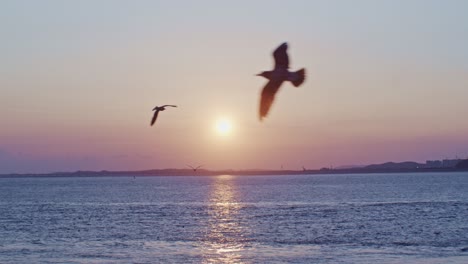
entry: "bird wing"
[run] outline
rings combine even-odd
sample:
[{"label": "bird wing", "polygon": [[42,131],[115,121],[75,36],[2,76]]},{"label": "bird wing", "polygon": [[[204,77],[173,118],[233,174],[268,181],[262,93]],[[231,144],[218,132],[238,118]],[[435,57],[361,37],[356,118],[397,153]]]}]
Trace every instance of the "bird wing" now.
[{"label": "bird wing", "polygon": [[259,112],[259,117],[261,121],[267,115],[270,108],[273,102],[275,95],[277,92],[282,83],[282,81],[278,81],[270,80],[263,89],[261,95],[260,105]]},{"label": "bird wing", "polygon": [[204,165],[200,165],[195,168],[198,169],[202,167]]},{"label": "bird wing", "polygon": [[153,126],[158,116],[159,110],[155,110],[154,113],[154,114],[151,121],[151,126]]},{"label": "bird wing", "polygon": [[287,43],[283,43],[273,52],[273,56],[275,61],[275,69],[278,68],[284,68],[288,69],[289,67],[289,60],[287,52],[287,47],[288,47]]},{"label": "bird wing", "polygon": [[178,107],[175,105],[162,105],[164,106],[160,106],[163,107]]}]

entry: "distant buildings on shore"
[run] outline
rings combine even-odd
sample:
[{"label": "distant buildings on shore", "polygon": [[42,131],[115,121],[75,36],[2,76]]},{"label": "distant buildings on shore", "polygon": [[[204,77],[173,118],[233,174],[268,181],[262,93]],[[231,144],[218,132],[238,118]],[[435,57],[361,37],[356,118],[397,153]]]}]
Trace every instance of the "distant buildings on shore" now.
[{"label": "distant buildings on shore", "polygon": [[463,159],[444,159],[442,160],[427,160],[423,168],[453,168]]},{"label": "distant buildings on shore", "polygon": [[[361,167],[355,170],[363,170],[361,169],[368,170],[406,170],[411,169],[409,170],[420,169],[448,169],[457,168],[457,164],[459,164],[463,159],[455,159],[432,160],[428,160],[424,163],[420,163],[412,161],[398,162],[387,162],[379,164],[373,164]],[[327,170],[327,168],[323,168],[320,170]],[[332,170],[329,167],[328,170]]]}]

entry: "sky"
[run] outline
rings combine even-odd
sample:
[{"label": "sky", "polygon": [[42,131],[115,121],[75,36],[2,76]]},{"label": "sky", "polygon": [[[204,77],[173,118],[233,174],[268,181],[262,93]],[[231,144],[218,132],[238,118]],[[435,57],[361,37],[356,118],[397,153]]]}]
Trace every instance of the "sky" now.
[{"label": "sky", "polygon": [[[468,156],[468,123],[466,119],[468,90],[468,1],[393,0],[321,1],[88,1],[5,1],[0,2],[0,173],[37,173],[84,170],[128,170],[178,168],[202,164],[209,169],[294,169],[378,163],[389,161],[420,161]],[[289,83],[283,84],[266,119],[261,123],[258,118],[259,95],[267,80],[253,75],[273,67],[272,51],[283,42],[288,42],[291,70],[306,68],[307,80],[297,89]],[[173,103],[179,107],[161,112],[154,127],[149,126],[153,106]],[[227,119],[232,128],[224,134],[215,129],[219,119]]]}]

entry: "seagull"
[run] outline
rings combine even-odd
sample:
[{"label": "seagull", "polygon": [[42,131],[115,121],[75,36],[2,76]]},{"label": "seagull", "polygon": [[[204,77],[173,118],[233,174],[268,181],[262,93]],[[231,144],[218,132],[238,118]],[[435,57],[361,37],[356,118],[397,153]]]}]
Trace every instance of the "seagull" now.
[{"label": "seagull", "polygon": [[283,43],[273,52],[273,56],[275,61],[275,65],[273,71],[264,71],[256,75],[264,77],[269,80],[263,89],[261,94],[261,98],[259,112],[259,118],[261,122],[264,117],[266,117],[274,99],[275,95],[283,82],[285,81],[289,81],[296,87],[300,86],[304,82],[305,76],[305,69],[303,68],[295,72],[289,71],[289,60],[287,52],[288,47],[287,43]]},{"label": "seagull", "polygon": [[192,169],[194,172],[198,171],[196,170],[202,167],[204,165],[200,165],[196,167],[190,166],[192,165],[186,165],[191,168],[192,168]]},{"label": "seagull", "polygon": [[153,108],[154,114],[151,121],[151,126],[153,126],[156,121],[157,117],[158,117],[159,111],[164,111],[166,107],[178,107],[175,105],[164,105],[162,106],[157,107],[159,106],[157,106]]}]

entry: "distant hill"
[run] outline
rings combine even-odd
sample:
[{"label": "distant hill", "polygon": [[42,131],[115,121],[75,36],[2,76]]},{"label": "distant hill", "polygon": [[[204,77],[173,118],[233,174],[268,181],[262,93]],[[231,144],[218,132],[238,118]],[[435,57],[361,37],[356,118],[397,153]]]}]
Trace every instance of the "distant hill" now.
[{"label": "distant hill", "polygon": [[362,168],[366,166],[367,165],[342,165],[334,168],[335,169],[351,169]]},{"label": "distant hill", "polygon": [[424,164],[423,164],[411,161],[406,161],[408,162],[401,162],[397,163],[393,162],[388,162],[380,164],[374,164],[363,167],[366,169],[415,169],[422,168],[426,165]]},{"label": "distant hill", "polygon": [[427,164],[423,164],[411,161],[401,162],[388,162],[380,164],[374,164],[366,166],[341,166],[341,168],[328,168],[326,167],[319,169],[282,170],[264,170],[260,169],[238,170],[219,170],[197,169],[199,170],[170,168],[168,169],[155,169],[135,171],[109,171],[105,170],[99,171],[87,171],[61,172],[38,174],[33,173],[21,174],[0,174],[0,178],[9,177],[95,177],[118,176],[128,177],[139,176],[194,176],[233,175],[281,175],[338,174],[361,173],[384,173],[421,172],[441,172],[464,171],[468,171],[468,159],[459,161],[456,166],[442,166],[443,162],[438,163],[439,167],[431,167]]},{"label": "distant hill", "polygon": [[467,159],[460,161],[456,166],[457,169],[468,169],[468,159]]}]

